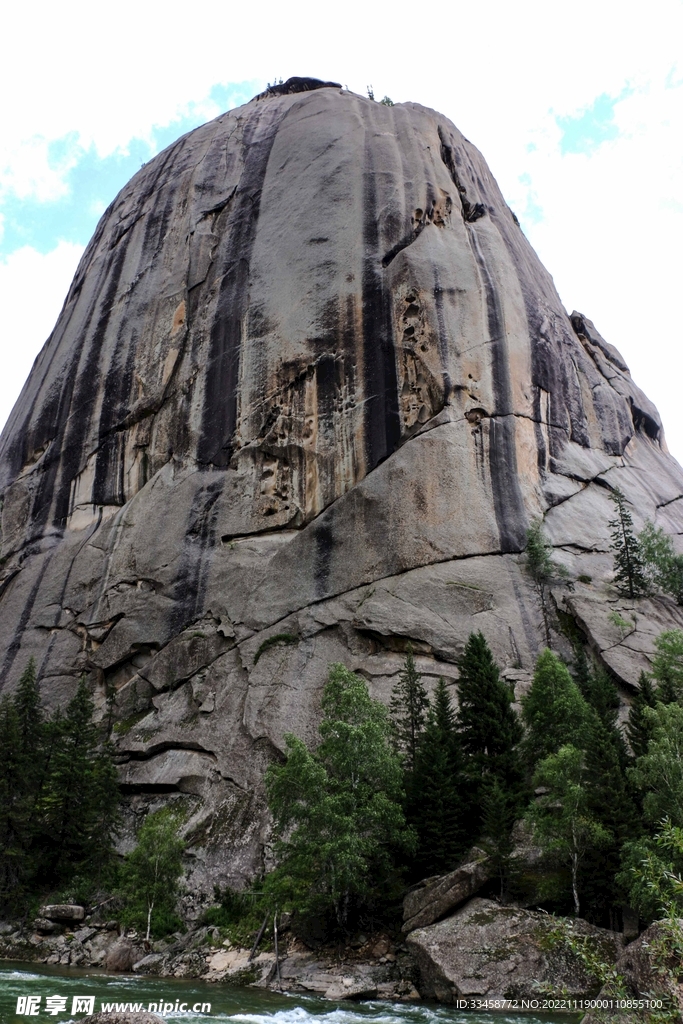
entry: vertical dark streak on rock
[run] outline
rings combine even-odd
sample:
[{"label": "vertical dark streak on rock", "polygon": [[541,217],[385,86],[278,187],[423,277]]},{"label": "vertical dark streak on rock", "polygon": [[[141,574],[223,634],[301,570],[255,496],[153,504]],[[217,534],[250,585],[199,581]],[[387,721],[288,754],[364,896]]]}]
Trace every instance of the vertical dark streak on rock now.
[{"label": "vertical dark streak on rock", "polygon": [[518,478],[515,441],[515,423],[504,317],[495,285],[483,255],[475,229],[468,229],[471,248],[478,266],[485,294],[489,335],[495,408],[491,422],[489,456],[494,506],[502,552],[517,552],[523,550],[526,533],[526,516]]},{"label": "vertical dark streak on rock", "polygon": [[452,382],[449,370],[449,356],[450,342],[445,324],[443,294],[443,290],[441,286],[437,268],[434,272],[434,297],[438,331],[438,350],[442,366],[443,388],[443,405],[448,404],[452,389]]},{"label": "vertical dark streak on rock", "polygon": [[22,608],[21,614],[11,640],[7,647],[0,669],[0,690],[13,666],[15,660],[20,649],[22,637],[31,615],[43,579],[52,559],[52,552],[45,556],[36,580]]},{"label": "vertical dark streak on rock", "polygon": [[367,471],[372,469],[396,449],[400,441],[400,419],[396,362],[389,297],[385,291],[382,273],[375,174],[371,145],[368,139],[365,152],[363,228],[364,256],[362,290],[363,350],[365,404],[364,409]]},{"label": "vertical dark streak on rock", "polygon": [[211,482],[199,489],[194,497],[190,513],[182,560],[174,590],[174,605],[171,617],[171,632],[175,633],[183,629],[197,617],[202,609],[213,551],[216,544],[216,526],[218,511],[217,503],[225,483],[225,474],[217,474]]},{"label": "vertical dark streak on rock", "polygon": [[317,598],[322,598],[328,595],[332,557],[334,545],[334,538],[332,529],[329,523],[330,515],[326,513],[314,527],[313,540],[315,545],[314,552],[314,577],[316,594]]},{"label": "vertical dark streak on rock", "polygon": [[[93,334],[89,337],[90,321],[84,328],[81,341],[75,350],[54,417],[49,424],[41,418],[42,433],[49,431],[54,439],[53,449],[40,479],[33,505],[32,519],[36,526],[45,527],[52,508],[52,524],[60,530],[64,527],[69,511],[72,481],[80,473],[84,442],[88,435],[92,411],[98,397],[98,389],[93,385],[98,377],[98,369],[103,345],[126,254],[124,249],[115,254],[111,265],[103,276],[106,283],[106,289]],[[84,365],[80,365],[84,349],[86,353]],[[96,308],[93,312],[93,320],[98,312]],[[47,407],[46,412],[54,412]]]},{"label": "vertical dark streak on rock", "polygon": [[[226,247],[221,262],[227,269],[222,279],[210,335],[201,434],[198,446],[198,460],[222,468],[228,466],[232,452],[232,438],[236,424],[238,381],[243,322],[248,303],[249,265],[256,234],[262,190],[270,154],[282,113],[278,115],[274,124],[267,113],[272,107],[259,107],[244,127],[243,140],[245,153],[243,169],[232,206]],[[263,120],[266,124],[265,130],[260,127]]]}]

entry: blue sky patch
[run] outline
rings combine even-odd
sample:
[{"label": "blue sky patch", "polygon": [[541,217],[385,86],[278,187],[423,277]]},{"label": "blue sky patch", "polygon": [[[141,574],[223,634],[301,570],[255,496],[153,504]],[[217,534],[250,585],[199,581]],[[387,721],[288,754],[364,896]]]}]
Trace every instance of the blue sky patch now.
[{"label": "blue sky patch", "polygon": [[[63,174],[68,192],[58,200],[44,202],[33,199],[21,199],[9,194],[0,205],[0,216],[4,230],[0,239],[0,259],[26,244],[44,254],[53,250],[60,241],[86,245],[105,209],[140,167],[182,135],[205,122],[206,118],[197,112],[207,108],[204,103],[168,125],[153,128],[148,139],[132,139],[124,149],[101,159],[93,147],[87,150],[80,145],[77,134],[72,133],[50,144],[50,165],[56,168],[73,166]],[[258,81],[215,86],[209,96],[220,112],[230,109],[247,101],[264,88],[265,83]]]},{"label": "blue sky patch", "polygon": [[556,116],[556,122],[561,130],[560,148],[562,155],[573,154],[589,155],[599,148],[604,142],[617,138],[620,132],[613,118],[616,104],[631,94],[632,90],[625,88],[618,96],[613,97],[605,93],[598,96],[591,105],[576,115]]}]

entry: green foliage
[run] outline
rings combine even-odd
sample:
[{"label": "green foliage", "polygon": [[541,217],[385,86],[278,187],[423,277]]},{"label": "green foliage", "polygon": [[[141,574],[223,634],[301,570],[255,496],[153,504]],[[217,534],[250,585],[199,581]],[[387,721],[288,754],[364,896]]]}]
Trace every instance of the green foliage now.
[{"label": "green foliage", "polygon": [[645,708],[642,715],[651,726],[652,731],[647,752],[638,757],[634,766],[627,771],[635,786],[643,793],[643,812],[646,820],[654,824],[667,816],[676,827],[683,827],[683,706],[676,704],[665,705],[658,702],[654,708]]},{"label": "green foliage", "polygon": [[683,555],[676,555],[672,538],[649,521],[639,535],[638,540],[643,562],[651,585],[672,596],[679,605],[683,604]]},{"label": "green foliage", "polygon": [[392,691],[390,706],[390,716],[394,730],[394,741],[397,749],[403,756],[407,774],[414,770],[419,737],[424,725],[429,702],[427,694],[415,665],[412,648],[409,644],[403,668],[399,675],[399,679]]},{"label": "green foliage", "polygon": [[500,881],[500,897],[504,898],[508,885],[514,848],[512,833],[518,807],[510,798],[510,794],[500,779],[494,777],[487,785],[482,795],[481,839],[479,844],[489,856],[493,869]]},{"label": "green foliage", "polygon": [[288,905],[304,915],[333,915],[338,926],[346,927],[360,907],[376,904],[381,900],[381,885],[394,874],[394,852],[413,849],[415,842],[414,832],[406,826],[402,805],[403,799],[401,761],[391,747],[391,727],[384,707],[370,698],[365,682],[340,664],[332,665],[322,700],[323,718],[320,728],[321,743],[312,753],[301,740],[291,735],[286,738],[286,762],[268,767],[266,785],[277,836],[276,849],[281,864],[265,879],[264,890],[283,907]]},{"label": "green foliage", "polygon": [[42,789],[38,802],[40,822],[37,839],[42,849],[41,872],[46,880],[61,881],[76,872],[97,874],[104,866],[111,850],[111,837],[117,823],[119,793],[116,772],[109,748],[101,746],[98,729],[93,722],[94,705],[86,680],[82,676],[75,695],[68,705],[64,714],[56,714],[48,725],[46,746],[48,752]]},{"label": "green foliage", "polygon": [[461,750],[449,694],[444,681],[440,679],[427,718],[426,726],[420,737],[414,773],[409,777],[407,816],[418,837],[418,849],[413,865],[413,875],[420,878],[453,870],[467,845],[466,824],[469,817],[470,803],[463,784]]},{"label": "green foliage", "polygon": [[179,889],[179,882],[182,872],[182,857],[185,845],[179,833],[183,817],[172,808],[167,807],[147,815],[140,829],[135,849],[127,855],[120,870],[119,892],[124,901],[124,908],[121,917],[124,924],[146,929],[146,939],[157,938],[176,930],[182,923],[174,911]]},{"label": "green foliage", "polygon": [[534,779],[534,786],[542,792],[531,804],[527,814],[534,831],[535,838],[546,852],[568,864],[571,872],[573,901],[576,915],[580,914],[580,902],[578,884],[579,867],[586,851],[606,845],[611,839],[609,832],[591,813],[588,796],[585,754],[569,743],[547,757],[539,764]]},{"label": "green foliage", "polygon": [[543,618],[547,646],[551,645],[550,626],[550,616],[547,601],[547,587],[555,580],[566,578],[567,574],[565,567],[554,561],[552,557],[552,547],[545,538],[542,519],[534,519],[527,531],[525,554],[525,568],[533,581],[539,596]]},{"label": "green foliage", "polygon": [[676,701],[683,702],[683,631],[676,629],[663,632],[655,639],[656,654],[652,663],[652,674],[658,685],[656,695],[657,701],[666,704],[672,703]]},{"label": "green foliage", "polygon": [[32,659],[21,677],[16,692],[0,701],[0,905],[16,911],[35,893],[78,877],[83,888],[107,872],[117,818],[118,785],[109,747],[100,743],[99,733],[93,722],[94,706],[85,679],[81,679],[76,694],[63,713],[58,712],[48,719],[42,713],[34,663]]},{"label": "green foliage", "polygon": [[258,648],[254,656],[253,664],[256,665],[262,655],[271,647],[282,644],[287,645],[293,645],[299,643],[299,636],[287,632],[276,634],[265,639]]},{"label": "green foliage", "polygon": [[635,534],[631,517],[624,494],[617,488],[610,494],[615,506],[615,517],[608,522],[611,532],[611,549],[614,553],[614,575],[613,580],[618,590],[632,599],[648,592],[648,580],[644,561],[638,540]]},{"label": "green foliage", "polygon": [[652,733],[652,722],[645,718],[644,712],[646,708],[654,708],[656,701],[656,693],[650,677],[642,671],[639,680],[639,688],[634,697],[630,707],[627,728],[627,735],[633,754],[637,758],[647,753],[648,746]]},{"label": "green foliage", "polygon": [[546,648],[538,658],[531,688],[522,702],[522,713],[527,733],[522,745],[530,768],[549,755],[557,752],[563,745],[574,742],[582,735],[589,718],[588,706],[567,668],[553,652]]},{"label": "green foliage", "polygon": [[553,548],[545,538],[542,519],[535,519],[527,531],[525,554],[526,558],[525,563],[526,570],[537,585],[547,585],[557,578],[567,576],[566,569],[552,559]]},{"label": "green foliage", "polygon": [[470,634],[459,664],[460,677],[458,686],[459,706],[457,719],[461,746],[467,760],[465,770],[474,811],[472,818],[471,839],[477,839],[484,793],[497,780],[509,805],[509,812],[513,816],[520,803],[523,786],[523,771],[518,747],[522,737],[522,728],[512,707],[513,696],[510,689],[501,679],[489,647],[482,632]]},{"label": "green foliage", "polygon": [[669,819],[663,819],[659,830],[653,837],[644,837],[625,846],[620,880],[629,893],[629,903],[636,909],[643,920],[650,922],[658,918],[672,915],[678,917],[683,916],[683,829],[672,824]]},{"label": "green foliage", "polygon": [[385,95],[381,101],[380,99],[380,103],[383,105],[391,107],[394,106],[394,102],[391,99],[391,98]]}]

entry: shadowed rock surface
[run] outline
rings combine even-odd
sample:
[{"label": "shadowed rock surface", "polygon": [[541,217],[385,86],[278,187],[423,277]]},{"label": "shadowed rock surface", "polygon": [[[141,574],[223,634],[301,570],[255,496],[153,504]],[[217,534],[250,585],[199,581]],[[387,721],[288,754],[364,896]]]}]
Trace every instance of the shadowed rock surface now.
[{"label": "shadowed rock surface", "polygon": [[[372,694],[387,701],[409,639],[429,686],[442,676],[455,687],[457,658],[471,629],[482,629],[519,697],[545,640],[541,610],[520,558],[529,520],[540,515],[575,588],[558,587],[553,595],[626,688],[635,685],[659,631],[682,623],[681,611],[668,600],[623,601],[610,589],[609,492],[618,485],[632,504],[636,527],[649,517],[678,538],[683,526],[683,471],[666,451],[658,412],[632,381],[623,360],[583,315],[567,313],[478,152],[443,115],[414,103],[383,106],[327,83],[280,86],[185,136],[143,167],[107,209],[82,259],[56,327],[39,356],[1,438],[2,548],[0,571],[0,686],[12,689],[30,656],[35,656],[45,697],[53,706],[70,698],[80,672],[90,673],[100,709],[115,692],[116,740],[131,814],[122,849],[130,845],[135,816],[172,799],[187,806],[193,886],[210,894],[215,882],[240,886],[262,865],[268,835],[261,779],[289,730],[310,741],[316,734],[320,693],[331,661],[342,661],[368,678]],[[633,629],[613,625],[615,610]]]},{"label": "shadowed rock surface", "polygon": [[492,870],[489,858],[485,852],[475,847],[470,852],[466,860],[453,871],[446,875],[427,879],[407,895],[403,904],[403,921],[402,932],[407,933],[417,928],[423,928],[439,920],[458,907],[481,889],[492,876]]}]

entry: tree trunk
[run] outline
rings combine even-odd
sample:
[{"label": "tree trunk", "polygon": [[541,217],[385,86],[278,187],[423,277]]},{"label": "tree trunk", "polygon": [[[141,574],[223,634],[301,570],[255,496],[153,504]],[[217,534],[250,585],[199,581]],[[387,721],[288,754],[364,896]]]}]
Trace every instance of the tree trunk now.
[{"label": "tree trunk", "polygon": [[153,910],[154,903],[153,901],[148,904],[147,926],[146,937],[146,941],[149,942],[150,940],[151,922],[151,918]]},{"label": "tree trunk", "polygon": [[575,851],[572,855],[572,888],[574,903],[574,907],[576,916],[579,916],[580,912],[580,905],[577,884],[578,862],[578,855]]}]

